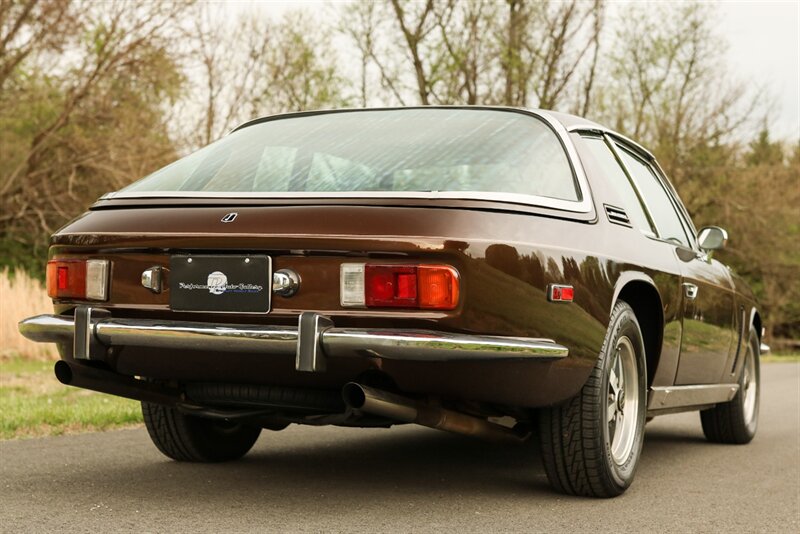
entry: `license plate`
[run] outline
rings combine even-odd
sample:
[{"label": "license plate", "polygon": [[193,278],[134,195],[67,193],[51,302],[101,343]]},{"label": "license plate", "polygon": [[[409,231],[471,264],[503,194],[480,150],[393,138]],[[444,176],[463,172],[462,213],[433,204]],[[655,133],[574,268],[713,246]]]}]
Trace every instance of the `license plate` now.
[{"label": "license plate", "polygon": [[170,258],[169,284],[170,288],[170,308],[177,311],[216,312],[265,313],[270,310],[272,286],[271,257],[262,255],[177,255]]}]

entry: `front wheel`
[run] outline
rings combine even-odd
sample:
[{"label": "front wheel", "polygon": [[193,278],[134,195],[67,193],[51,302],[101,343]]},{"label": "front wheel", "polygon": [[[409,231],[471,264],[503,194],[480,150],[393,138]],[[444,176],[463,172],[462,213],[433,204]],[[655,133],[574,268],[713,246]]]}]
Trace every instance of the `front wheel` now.
[{"label": "front wheel", "polygon": [[552,486],[558,491],[569,494],[596,497],[612,497],[623,493],[632,483],[643,443],[646,408],[646,364],[643,339],[637,319],[632,309],[627,303],[620,301],[614,307],[606,337],[597,362],[587,382],[578,395],[561,405],[541,409],[539,415],[539,434],[545,471]]},{"label": "front wheel", "polygon": [[221,462],[240,458],[250,450],[259,436],[262,428],[230,421],[205,418],[184,414],[175,408],[146,402],[142,402],[143,419],[148,432],[154,444],[166,456],[178,461],[203,462]]}]

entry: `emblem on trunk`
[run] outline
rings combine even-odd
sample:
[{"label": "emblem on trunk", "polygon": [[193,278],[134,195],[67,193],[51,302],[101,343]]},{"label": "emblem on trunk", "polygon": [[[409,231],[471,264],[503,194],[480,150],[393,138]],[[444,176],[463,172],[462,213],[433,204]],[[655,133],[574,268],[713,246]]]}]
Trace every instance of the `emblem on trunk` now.
[{"label": "emblem on trunk", "polygon": [[225,215],[221,220],[221,222],[225,223],[229,223],[234,221],[236,218],[238,214],[237,212],[233,212]]}]

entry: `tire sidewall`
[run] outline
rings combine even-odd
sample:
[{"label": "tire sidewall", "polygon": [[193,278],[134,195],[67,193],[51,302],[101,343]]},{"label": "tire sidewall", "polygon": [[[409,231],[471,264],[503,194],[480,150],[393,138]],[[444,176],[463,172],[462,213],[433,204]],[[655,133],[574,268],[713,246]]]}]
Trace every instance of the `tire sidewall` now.
[{"label": "tire sidewall", "polygon": [[[745,359],[739,379],[738,408],[741,411],[743,428],[751,440],[754,436],[757,430],[759,416],[760,400],[760,342],[755,330],[751,328],[748,341],[749,353],[745,353]],[[754,377],[756,388],[756,393],[754,411],[752,420],[748,422],[744,421],[745,413],[745,389],[744,376],[748,358],[752,358],[754,366]]]},{"label": "tire sidewall", "polygon": [[[610,478],[621,492],[631,484],[642,449],[644,438],[644,428],[646,416],[647,396],[647,377],[643,339],[639,325],[633,310],[626,303],[620,303],[619,313],[614,316],[604,348],[602,355],[602,379],[599,398],[601,418],[599,422],[602,430],[604,465]],[[611,438],[608,431],[607,416],[608,408],[607,395],[614,356],[618,340],[624,336],[628,337],[633,345],[636,358],[637,370],[637,383],[640,401],[638,410],[633,444],[629,455],[621,465],[614,460],[612,453]]]}]

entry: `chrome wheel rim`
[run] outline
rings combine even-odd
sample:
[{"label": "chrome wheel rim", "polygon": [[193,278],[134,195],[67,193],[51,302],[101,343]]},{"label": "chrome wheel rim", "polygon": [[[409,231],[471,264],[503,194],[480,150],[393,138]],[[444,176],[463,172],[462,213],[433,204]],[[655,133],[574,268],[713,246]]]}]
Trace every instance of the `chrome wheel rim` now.
[{"label": "chrome wheel rim", "polygon": [[745,361],[745,366],[743,372],[743,391],[744,401],[743,406],[744,420],[747,425],[751,424],[755,416],[757,396],[758,383],[755,365],[755,358],[752,349],[748,348]]},{"label": "chrome wheel rim", "polygon": [[617,465],[623,465],[629,457],[633,448],[636,435],[640,406],[638,376],[638,368],[634,346],[628,336],[623,336],[618,339],[612,360],[608,382],[607,395],[607,409],[606,413],[609,441],[611,448],[611,454]]}]

